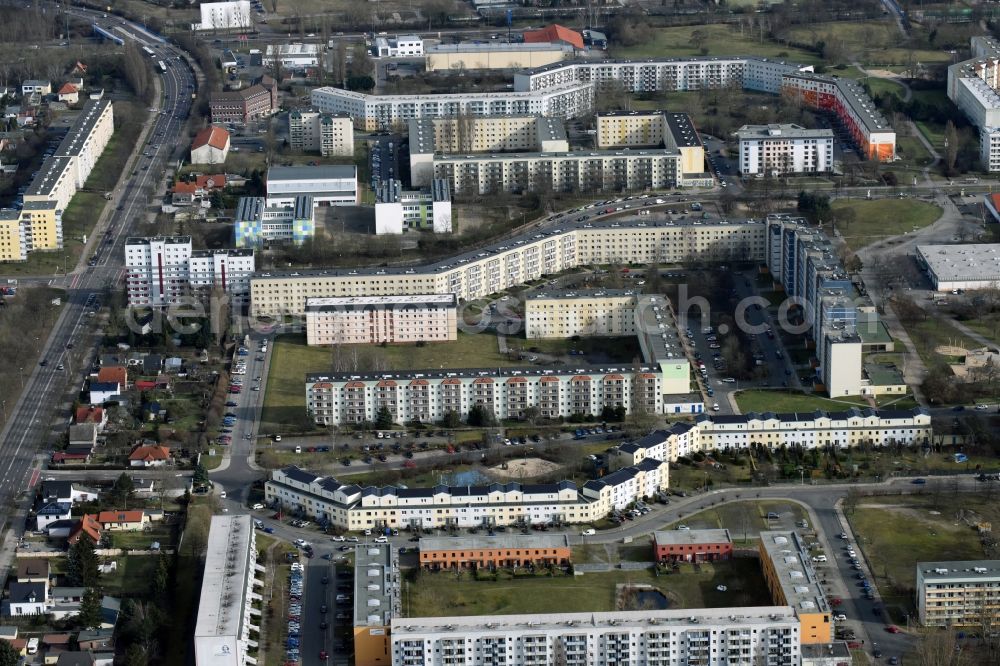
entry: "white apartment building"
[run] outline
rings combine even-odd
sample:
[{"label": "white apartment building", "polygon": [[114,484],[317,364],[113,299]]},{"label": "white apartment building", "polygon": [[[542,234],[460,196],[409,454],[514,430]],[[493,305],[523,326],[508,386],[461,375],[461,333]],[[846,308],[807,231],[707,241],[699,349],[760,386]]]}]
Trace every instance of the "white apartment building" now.
[{"label": "white apartment building", "polygon": [[354,148],[353,124],[349,117],[311,111],[294,110],[289,113],[289,144],[293,150],[305,152],[318,152],[322,157],[339,156],[354,156]]},{"label": "white apartment building", "polygon": [[[530,366],[482,370],[470,369],[405,371],[377,373],[321,373],[306,375],[306,409],[316,424],[325,425],[373,422],[381,409],[387,408],[397,423],[416,421],[428,423],[443,420],[451,411],[465,419],[473,407],[479,406],[491,412],[498,420],[524,418],[528,408],[534,408],[545,418],[600,415],[604,408],[624,407],[627,413],[639,408],[651,414],[662,414],[664,410],[663,370],[654,364],[626,365],[558,369]],[[685,377],[685,394],[689,385]]]},{"label": "white apartment building", "polygon": [[778,94],[781,90],[783,76],[790,73],[814,71],[812,66],[747,56],[713,56],[708,57],[673,58],[640,60],[609,60],[564,62],[517,73],[514,80],[514,91],[537,91],[569,83],[588,82],[599,84],[613,81],[622,84],[628,92],[686,91],[737,85],[745,89]]},{"label": "white apartment building", "polygon": [[797,173],[829,172],[833,170],[833,157],[834,135],[831,129],[807,129],[794,124],[772,124],[768,125],[744,125],[736,133],[739,144],[739,158],[738,167],[741,174],[776,176]]},{"label": "white apartment building", "polygon": [[114,132],[113,109],[111,100],[87,100],[75,121],[54,153],[54,156],[71,158],[75,173],[75,185],[77,189],[82,188]]},{"label": "white apartment building", "polygon": [[315,88],[311,93],[311,106],[323,112],[349,114],[358,130],[368,131],[405,127],[409,119],[454,116],[540,115],[563,118],[578,117],[591,112],[594,100],[594,87],[586,83],[574,83],[535,92],[498,92],[401,95],[372,95],[328,87]]},{"label": "white apartment building", "polygon": [[343,205],[356,205],[358,200],[357,167],[353,165],[325,165],[321,166],[273,166],[268,169],[266,180],[267,201],[269,205],[293,205],[297,197],[307,196],[312,198],[314,204]]},{"label": "white apartment building", "polygon": [[321,50],[319,44],[292,43],[290,44],[268,45],[262,61],[265,66],[272,66],[278,62],[282,67],[290,69],[299,69],[318,66]]},{"label": "white apartment building", "polygon": [[306,305],[307,345],[370,344],[420,342],[453,341],[457,339],[457,303],[453,294],[427,294],[423,295],[354,297],[308,299]]},{"label": "white apartment building", "polygon": [[759,444],[773,450],[783,447],[800,446],[807,449],[831,447],[845,449],[867,444],[878,446],[897,444],[912,447],[928,444],[933,438],[930,414],[922,407],[904,410],[852,408],[841,412],[784,413],[751,413],[740,415],[699,415],[694,423],[674,423],[669,428],[655,431],[633,442],[622,443],[618,448],[626,464],[637,465],[648,457],[669,462],[700,452],[705,453],[715,450],[743,450]]},{"label": "white apartment building", "polygon": [[172,237],[131,237],[126,240],[125,251],[126,291],[130,307],[166,307],[186,302],[193,296],[208,296],[215,288],[221,288],[238,304],[246,303],[250,278],[255,268],[252,250],[218,250],[192,251],[190,236]]},{"label": "white apartment building", "polygon": [[994,623],[1000,611],[1000,561],[996,560],[920,562],[916,564],[916,591],[919,622],[926,627],[983,627],[985,622]]},{"label": "white apartment building", "polygon": [[767,243],[766,224],[752,220],[691,219],[664,221],[649,221],[637,217],[594,221],[567,221],[558,229],[525,233],[491,245],[425,265],[402,267],[376,267],[345,270],[287,271],[254,276],[251,286],[251,307],[254,317],[304,316],[306,298],[319,297],[437,293],[454,293],[459,300],[474,300],[555,273],[582,265],[618,263],[681,263],[691,261],[760,261],[765,259]]},{"label": "white apartment building", "polygon": [[707,666],[754,664],[777,666],[800,663],[801,655],[798,620],[789,606],[700,609],[566,613],[555,614],[393,618],[390,633],[393,666],[445,666],[452,663],[473,666],[547,666],[558,663],[567,666],[676,666],[680,664],[700,664]]},{"label": "white apartment building", "polygon": [[525,337],[529,339],[550,338],[570,338],[574,336],[634,336],[637,331],[635,311],[640,292],[626,289],[582,289],[574,291],[543,292],[535,291],[529,293],[524,304]]},{"label": "white apartment building", "polygon": [[424,55],[424,46],[423,41],[418,35],[401,35],[392,38],[384,37],[377,37],[375,41],[374,54],[377,57],[419,57]]},{"label": "white apartment building", "polygon": [[194,292],[208,296],[215,290],[220,290],[229,295],[238,307],[249,302],[250,280],[255,270],[254,251],[247,249],[193,250],[189,260],[189,283]]},{"label": "white apartment building", "polygon": [[352,531],[381,528],[429,528],[585,523],[603,518],[616,506],[652,497],[668,487],[668,464],[649,458],[638,465],[622,469],[580,489],[571,480],[545,484],[495,483],[479,486],[412,488],[398,486],[366,487],[340,482],[334,478],[317,476],[295,466],[274,470],[265,485],[265,500],[269,505],[302,512],[315,520],[325,520],[338,527]]},{"label": "white apartment building", "polygon": [[23,197],[24,202],[39,202],[50,201],[55,202],[57,210],[64,211],[77,190],[77,175],[78,171],[75,158],[65,156],[53,156],[44,159],[37,175],[33,178]]},{"label": "white apartment building", "polygon": [[234,0],[222,2],[204,2],[200,4],[200,22],[192,25],[192,30],[247,30],[253,26],[253,21],[251,17],[251,9],[249,0]]},{"label": "white apartment building", "polygon": [[237,204],[234,217],[234,240],[236,248],[253,247],[260,247],[273,242],[281,243],[292,242],[299,244],[312,237],[315,231],[315,207],[312,197],[307,195],[297,195],[289,205],[282,199],[272,201],[263,197],[241,197]]},{"label": "white apartment building", "polygon": [[252,603],[263,599],[256,589],[264,584],[255,574],[265,570],[256,563],[255,535],[251,515],[215,515],[211,519],[194,636],[196,666],[244,666],[257,663],[247,652],[254,644],[250,637],[250,631],[260,632],[256,617],[261,614],[252,608]]},{"label": "white apartment building", "polygon": [[404,229],[430,230],[436,233],[450,233],[452,229],[452,206],[449,183],[445,180],[433,179],[428,188],[419,190],[403,190],[401,180],[382,181],[376,190],[375,215],[375,235],[403,233]]},{"label": "white apartment building", "polygon": [[1000,42],[989,36],[972,36],[971,41],[972,58],[949,66],[947,78],[947,95],[979,130],[981,168],[988,172],[1000,171],[1000,95],[997,91],[1000,87]]}]

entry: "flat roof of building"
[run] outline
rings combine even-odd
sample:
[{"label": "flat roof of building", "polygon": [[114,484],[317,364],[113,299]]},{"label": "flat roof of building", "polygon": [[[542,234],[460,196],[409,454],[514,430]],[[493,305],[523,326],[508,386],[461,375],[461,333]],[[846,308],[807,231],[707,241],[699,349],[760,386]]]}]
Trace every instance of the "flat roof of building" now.
[{"label": "flat roof of building", "polygon": [[610,298],[627,297],[634,297],[640,295],[641,291],[637,290],[623,289],[565,289],[561,290],[537,291],[530,292],[525,296],[526,300],[555,299],[565,299],[567,300],[576,299]]},{"label": "flat roof of building", "polygon": [[986,578],[993,578],[1000,577],[1000,560],[975,560],[971,561],[940,561],[918,562],[916,566],[917,570],[917,577],[927,582],[956,582]]},{"label": "flat roof of building", "polygon": [[405,295],[307,298],[306,303],[306,312],[335,311],[345,309],[368,307],[391,308],[396,306],[419,305],[433,307],[455,307],[457,302],[454,294],[441,294]]},{"label": "flat roof of building", "polygon": [[721,623],[734,628],[745,626],[773,626],[779,622],[797,626],[798,621],[792,608],[785,606],[754,607],[598,612],[530,614],[512,615],[484,615],[410,618],[397,617],[392,620],[393,635],[405,636],[407,631],[433,631],[437,633],[453,633],[463,637],[470,632],[481,632],[499,629],[503,631],[528,631],[535,632],[555,629],[561,631],[575,624],[600,627],[613,626],[619,627],[656,625],[665,627],[678,626],[696,628],[707,623]]},{"label": "flat roof of building", "polygon": [[564,44],[554,43],[529,43],[517,42],[513,43],[494,41],[487,43],[475,43],[441,44],[425,48],[425,55],[442,54],[475,53],[533,51],[550,51],[573,52],[573,47]]},{"label": "flat roof of building", "polygon": [[555,151],[547,152],[533,151],[511,152],[486,152],[461,155],[457,154],[439,155],[435,157],[435,162],[463,162],[485,160],[514,160],[560,158],[587,160],[591,158],[616,157],[634,158],[654,156],[678,156],[677,148],[639,148],[617,147],[615,148],[592,149],[575,151]]},{"label": "flat roof of building", "polygon": [[833,139],[833,130],[828,128],[809,129],[795,124],[779,124],[774,123],[763,125],[745,125],[741,127],[735,133],[738,139],[770,139],[793,138],[816,138]]},{"label": "flat roof of building", "polygon": [[[357,275],[390,275],[435,274],[461,267],[467,263],[516,249],[531,242],[541,241],[547,238],[556,239],[568,232],[590,229],[639,228],[681,228],[742,227],[763,226],[764,222],[760,220],[734,220],[715,218],[658,219],[652,216],[646,217],[633,216],[629,217],[615,217],[589,221],[561,220],[551,225],[557,228],[533,230],[481,248],[445,258],[429,264],[389,269],[378,267],[347,269],[290,270],[258,273],[255,278],[296,279],[304,276],[315,277],[319,276],[346,277]],[[610,205],[612,201],[603,201],[598,206]]]},{"label": "flat roof of building", "polygon": [[[530,114],[520,114],[518,115],[491,115],[470,117],[472,132],[478,132],[477,127],[489,120],[502,120],[509,121],[518,119],[531,121],[532,127],[539,142],[546,141],[567,141],[567,134],[565,124],[562,119]],[[441,152],[436,144],[436,128],[438,124],[460,122],[460,119],[452,117],[426,117],[409,119],[410,155],[435,153],[441,156],[453,154]],[[473,154],[478,155],[493,154],[497,151],[481,151]]]},{"label": "flat roof of building", "polygon": [[891,364],[866,363],[863,367],[864,373],[874,386],[896,386],[906,384],[901,371],[895,365]]},{"label": "flat roof of building", "polygon": [[637,372],[652,373],[660,373],[660,368],[650,365],[640,365],[620,364],[618,365],[589,365],[581,367],[549,367],[530,366],[489,368],[477,368],[427,369],[366,373],[347,372],[327,373],[310,373],[306,375],[306,383],[342,381],[387,380],[405,381],[423,379],[470,379],[498,377],[504,379],[519,377],[569,376],[588,374],[628,374]]},{"label": "flat roof of building", "polygon": [[354,165],[319,165],[317,166],[273,166],[268,169],[266,180],[269,182],[274,181],[295,181],[299,180],[306,181],[344,179],[356,179],[358,168]]},{"label": "flat roof of building", "polygon": [[47,210],[56,208],[56,202],[49,200],[36,200],[32,201],[27,201],[22,203],[22,210]]},{"label": "flat roof of building", "polygon": [[648,363],[655,364],[661,361],[669,361],[676,364],[680,360],[687,361],[668,299],[662,295],[643,295],[637,304],[637,313],[641,318],[639,325],[640,344],[647,356],[644,360]]},{"label": "flat roof of building", "polygon": [[419,540],[418,547],[421,552],[486,549],[523,549],[546,548],[569,548],[568,534],[502,534],[491,536],[443,537],[424,537]]},{"label": "flat roof of building", "polygon": [[111,101],[107,99],[88,100],[84,105],[81,111],[54,154],[58,156],[72,156],[79,155],[101,117],[111,106]]},{"label": "flat roof of building", "polygon": [[392,544],[360,544],[355,547],[355,568],[354,627],[382,627],[390,625],[394,617],[400,614],[400,576],[398,564]]},{"label": "flat roof of building", "polygon": [[29,187],[25,192],[24,196],[48,196],[59,179],[71,165],[71,158],[67,156],[58,156],[54,155],[44,159],[37,176],[33,178]]},{"label": "flat roof of building", "polygon": [[660,530],[654,531],[654,540],[657,545],[690,545],[706,543],[731,543],[732,539],[728,529],[701,529],[697,530]]},{"label": "flat roof of building", "polygon": [[699,147],[704,145],[697,131],[689,114],[682,112],[675,112],[667,111],[663,113],[666,120],[666,126],[672,137],[674,145],[682,148],[689,147]]},{"label": "flat roof of building", "polygon": [[191,244],[191,236],[155,236],[153,237],[128,237],[126,240],[126,245],[148,245],[152,242],[162,242],[170,244]]},{"label": "flat roof of building", "polygon": [[565,67],[583,66],[594,67],[601,67],[631,64],[642,65],[642,64],[663,65],[691,62],[696,63],[729,62],[748,62],[752,61],[786,66],[804,70],[811,66],[784,60],[752,56],[692,56],[686,57],[635,59],[582,60],[564,61],[523,70],[523,74],[531,75],[543,73]]},{"label": "flat roof of building", "polygon": [[892,127],[860,84],[851,79],[808,72],[801,72],[797,76],[816,81],[833,84],[838,89],[846,103],[869,132],[889,132],[893,131]]},{"label": "flat roof of building", "polygon": [[254,563],[249,561],[249,542],[253,532],[253,527],[250,515],[214,515],[211,519],[195,632],[195,637],[240,635],[244,613],[246,578],[250,576]]},{"label": "flat roof of building", "polygon": [[801,613],[829,612],[830,608],[811,563],[808,550],[798,534],[792,531],[765,531],[760,533],[760,542],[772,563],[785,598],[789,605]]},{"label": "flat roof of building", "polygon": [[537,91],[508,91],[467,93],[420,94],[374,95],[329,87],[314,88],[313,93],[332,94],[347,99],[352,99],[374,104],[400,102],[410,103],[421,102],[427,102],[442,103],[454,100],[497,99],[524,100],[536,100],[574,90],[582,90],[593,86],[592,82],[571,82],[563,84],[556,85]]},{"label": "flat roof of building", "polygon": [[918,254],[939,282],[1000,282],[1000,243],[973,244],[921,245],[917,247]]},{"label": "flat roof of building", "polygon": [[310,55],[316,55],[319,50],[319,44],[295,43],[290,44],[268,45],[266,49],[266,54],[270,56],[274,54],[276,49],[279,56]]},{"label": "flat roof of building", "polygon": [[817,661],[811,663],[828,663],[830,662],[821,660],[830,659],[842,660],[837,663],[851,663],[851,658],[850,647],[846,641],[835,641],[831,643],[817,644],[805,643],[801,645],[801,653],[803,660],[808,659]]},{"label": "flat roof of building", "polygon": [[861,338],[863,343],[868,344],[886,344],[892,342],[892,338],[887,329],[884,323],[875,312],[869,312],[859,311],[857,314],[856,331]]},{"label": "flat roof of building", "polygon": [[209,249],[193,250],[191,254],[191,258],[195,258],[212,257],[218,255],[224,255],[232,257],[252,257],[254,253],[253,249],[233,248],[224,248],[220,249]]}]

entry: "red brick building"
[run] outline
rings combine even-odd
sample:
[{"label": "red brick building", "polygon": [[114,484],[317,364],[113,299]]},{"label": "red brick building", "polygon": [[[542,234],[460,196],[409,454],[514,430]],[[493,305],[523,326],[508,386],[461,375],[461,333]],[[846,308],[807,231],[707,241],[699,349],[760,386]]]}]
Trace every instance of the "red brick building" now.
[{"label": "red brick building", "polygon": [[567,535],[505,535],[490,536],[421,538],[419,542],[419,562],[422,567],[433,569],[465,568],[508,567],[559,565],[567,565],[572,557]]},{"label": "red brick building", "polygon": [[212,123],[234,123],[245,124],[255,119],[268,117],[277,110],[277,84],[269,77],[263,77],[261,81],[244,89],[225,92],[213,93],[210,98],[209,103]]},{"label": "red brick building", "polygon": [[653,537],[654,556],[657,562],[671,562],[675,561],[694,562],[706,562],[718,560],[727,560],[732,557],[733,547],[729,529],[706,529],[704,530],[681,530],[655,531]]}]

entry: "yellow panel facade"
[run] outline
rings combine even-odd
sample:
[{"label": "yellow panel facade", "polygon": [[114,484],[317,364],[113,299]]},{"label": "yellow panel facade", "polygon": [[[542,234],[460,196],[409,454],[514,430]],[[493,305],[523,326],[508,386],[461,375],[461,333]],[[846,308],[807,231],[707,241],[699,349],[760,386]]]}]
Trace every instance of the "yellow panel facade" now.
[{"label": "yellow panel facade", "polygon": [[354,628],[354,666],[389,666],[391,662],[389,631],[388,627],[359,626]]},{"label": "yellow panel facade", "polygon": [[26,203],[21,218],[27,223],[30,230],[32,250],[49,250],[62,248],[63,243],[61,217],[55,201],[44,201],[31,204]]},{"label": "yellow panel facade", "polygon": [[26,253],[24,244],[24,240],[21,235],[21,223],[18,215],[8,215],[6,216],[0,216],[0,261],[6,262],[15,261],[22,261],[26,260]]},{"label": "yellow panel facade", "polygon": [[426,56],[426,67],[428,71],[469,69],[515,69],[540,67],[561,61],[566,53],[564,49],[555,46],[551,49],[494,50],[460,51],[451,49],[443,51],[430,52]]}]

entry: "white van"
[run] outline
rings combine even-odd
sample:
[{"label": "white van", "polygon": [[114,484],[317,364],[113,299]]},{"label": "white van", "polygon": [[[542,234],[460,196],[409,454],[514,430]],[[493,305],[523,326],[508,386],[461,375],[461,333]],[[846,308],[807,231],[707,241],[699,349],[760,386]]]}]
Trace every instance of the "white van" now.
[{"label": "white van", "polygon": [[301,454],[302,452],[301,446],[295,446],[294,450],[296,454]]},{"label": "white van", "polygon": [[36,636],[28,640],[26,648],[28,654],[35,654],[38,652],[39,644],[39,640]]},{"label": "white van", "polygon": [[581,533],[584,536],[591,536],[596,535],[596,530],[592,528],[585,530]]}]

